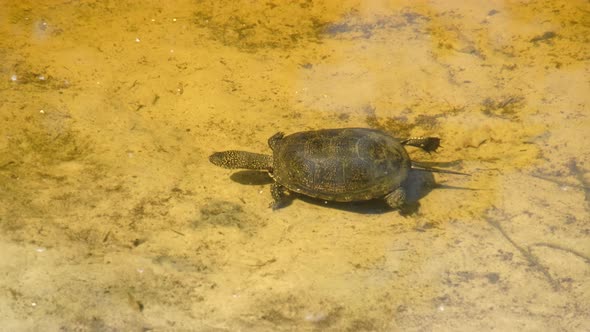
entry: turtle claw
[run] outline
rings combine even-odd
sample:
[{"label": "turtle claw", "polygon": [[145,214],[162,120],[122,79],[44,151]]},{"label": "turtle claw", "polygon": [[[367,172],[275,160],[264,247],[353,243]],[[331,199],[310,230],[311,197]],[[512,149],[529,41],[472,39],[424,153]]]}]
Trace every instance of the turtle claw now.
[{"label": "turtle claw", "polygon": [[272,211],[277,210],[287,205],[287,189],[283,186],[275,182],[271,186],[271,193],[273,200],[273,202],[271,202],[270,207],[274,210]]},{"label": "turtle claw", "polygon": [[270,203],[269,206],[274,211],[275,211],[283,207],[283,206],[284,205],[279,202],[274,201]]},{"label": "turtle claw", "polygon": [[403,145],[408,145],[420,148],[421,149],[428,153],[435,152],[440,146],[440,138],[436,137],[412,137],[402,140],[401,143]]},{"label": "turtle claw", "polygon": [[404,189],[400,187],[397,189],[385,196],[385,200],[388,205],[393,209],[402,209],[402,207],[404,207],[406,200],[406,193]]}]

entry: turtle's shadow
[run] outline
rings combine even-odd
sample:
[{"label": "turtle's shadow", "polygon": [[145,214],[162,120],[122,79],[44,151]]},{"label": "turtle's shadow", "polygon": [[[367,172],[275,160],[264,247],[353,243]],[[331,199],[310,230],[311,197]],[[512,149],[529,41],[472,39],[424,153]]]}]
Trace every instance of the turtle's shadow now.
[{"label": "turtle's shadow", "polygon": [[[419,209],[420,205],[419,200],[427,195],[436,185],[433,174],[429,172],[410,171],[407,178],[402,185],[406,192],[406,204],[398,212],[404,216],[415,214]],[[333,202],[316,199],[298,194],[296,197],[301,200],[309,203],[335,209],[362,214],[381,214],[394,211],[389,205],[387,205],[384,199],[376,199],[367,201],[349,202]]]},{"label": "turtle's shadow", "polygon": [[243,185],[265,185],[272,184],[274,180],[269,176],[268,172],[264,171],[248,170],[242,170],[231,174],[230,179],[233,181]]},{"label": "turtle's shadow", "polygon": [[[412,215],[418,211],[420,205],[419,200],[427,195],[431,190],[437,186],[432,173],[420,171],[410,171],[407,178],[402,184],[406,192],[406,205],[398,212],[402,215]],[[322,200],[294,193],[291,193],[291,199],[286,199],[282,208],[289,206],[293,198],[297,198],[310,204],[362,214],[382,214],[393,210],[381,199],[377,199],[368,201],[350,202],[335,202]],[[244,185],[264,185],[271,184],[274,180],[264,171],[258,171],[246,170],[233,173],[230,177],[231,180]]]}]

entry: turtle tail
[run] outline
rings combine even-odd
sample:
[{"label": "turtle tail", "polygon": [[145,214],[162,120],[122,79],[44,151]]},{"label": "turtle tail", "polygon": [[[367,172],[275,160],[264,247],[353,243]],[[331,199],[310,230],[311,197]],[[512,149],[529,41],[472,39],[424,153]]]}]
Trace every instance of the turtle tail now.
[{"label": "turtle tail", "polygon": [[470,174],[458,172],[456,171],[446,170],[429,166],[425,163],[416,162],[412,161],[412,165],[411,168],[412,170],[429,172],[438,173],[442,173],[459,175],[463,175],[470,176]]},{"label": "turtle tail", "polygon": [[209,156],[209,161],[217,166],[230,169],[240,169],[263,170],[270,170],[272,167],[272,156],[263,154],[253,153],[244,151],[228,150],[230,151],[216,152]]}]

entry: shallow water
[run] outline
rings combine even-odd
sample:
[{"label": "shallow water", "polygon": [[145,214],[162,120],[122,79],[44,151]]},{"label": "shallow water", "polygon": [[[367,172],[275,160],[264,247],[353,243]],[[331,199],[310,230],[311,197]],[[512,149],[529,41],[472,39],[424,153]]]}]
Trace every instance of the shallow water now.
[{"label": "shallow water", "polygon": [[[173,7],[156,1],[48,1],[1,1],[0,20],[0,324],[4,330],[128,331],[143,330],[252,331],[346,331],[449,330],[590,331],[590,168],[589,69],[590,6],[587,1],[462,2],[364,1],[277,2],[233,1],[176,1]],[[448,169],[470,173],[470,177],[442,174],[414,179],[423,184],[413,194],[420,199],[407,214],[386,210],[382,204],[330,204],[298,198],[283,210],[270,210],[270,179],[262,173],[229,171],[209,164],[207,157],[214,151],[234,149],[268,153],[267,138],[275,133],[339,127],[380,127],[396,136],[439,136],[443,147],[431,155],[409,147],[412,159],[442,163]]]}]

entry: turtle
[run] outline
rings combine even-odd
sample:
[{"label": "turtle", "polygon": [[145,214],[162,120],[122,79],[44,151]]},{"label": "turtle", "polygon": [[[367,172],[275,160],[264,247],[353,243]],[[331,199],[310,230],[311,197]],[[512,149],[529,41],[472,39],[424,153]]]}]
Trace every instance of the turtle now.
[{"label": "turtle", "polygon": [[393,209],[401,209],[404,205],[406,197],[402,184],[412,169],[425,171],[467,175],[463,173],[429,167],[411,160],[404,146],[415,146],[429,153],[437,150],[440,145],[440,139],[436,137],[413,137],[405,139],[397,139],[381,130],[368,128],[340,128],[297,132],[287,136],[281,131],[268,138],[268,145],[272,151],[272,155],[233,150],[212,153],[209,158],[210,162],[217,166],[232,169],[266,170],[273,180],[271,187],[272,201],[271,208],[278,209],[285,205],[286,197],[292,192],[327,201],[348,202],[382,199]]}]

